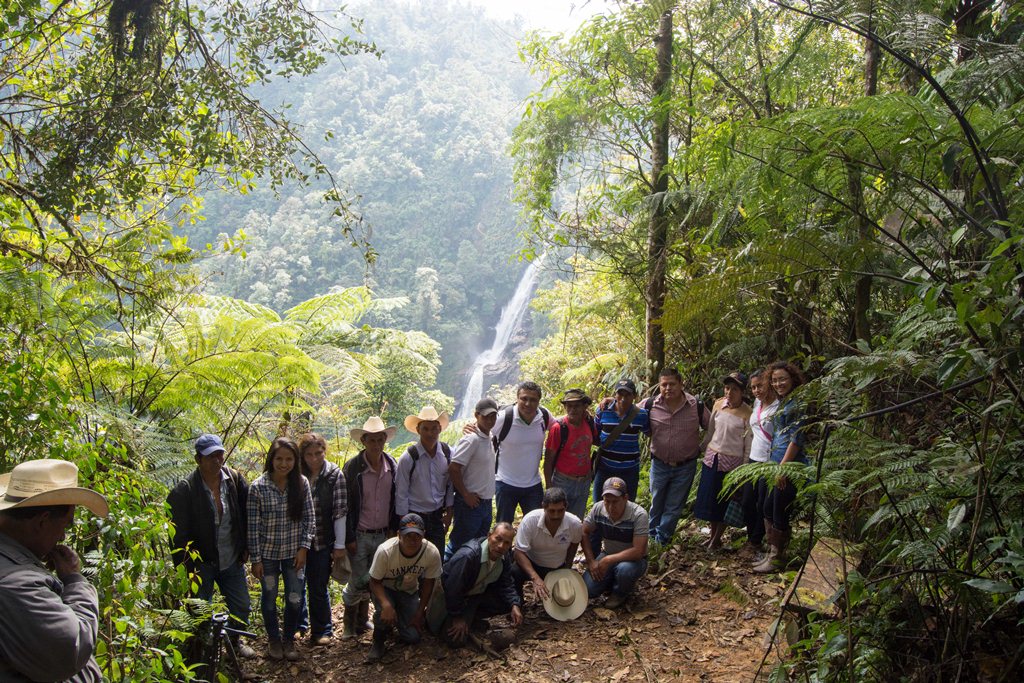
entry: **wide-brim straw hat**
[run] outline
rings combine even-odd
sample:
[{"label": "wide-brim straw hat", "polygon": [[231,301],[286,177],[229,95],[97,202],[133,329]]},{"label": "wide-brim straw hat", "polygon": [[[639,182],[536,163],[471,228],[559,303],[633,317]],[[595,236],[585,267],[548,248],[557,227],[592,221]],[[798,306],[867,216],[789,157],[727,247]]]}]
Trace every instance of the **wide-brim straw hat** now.
[{"label": "wide-brim straw hat", "polygon": [[549,572],[544,579],[549,595],[547,599],[543,600],[543,605],[548,615],[559,621],[573,620],[579,617],[586,609],[589,598],[586,584],[581,574],[573,569],[565,568]]},{"label": "wide-brim straw hat", "polygon": [[397,433],[397,427],[387,427],[383,421],[379,416],[371,416],[364,424],[362,428],[353,428],[350,432],[350,437],[357,442],[361,442],[361,438],[365,435],[379,433],[383,432],[387,434],[387,440],[389,441],[394,438]]},{"label": "wide-brim straw hat", "polygon": [[11,472],[0,476],[0,510],[57,505],[82,505],[101,517],[107,517],[109,510],[105,497],[94,491],[78,486],[78,469],[75,464],[67,461],[54,459],[39,459],[17,464]]},{"label": "wide-brim straw hat", "polygon": [[418,415],[410,415],[405,418],[404,425],[409,432],[416,433],[419,423],[425,421],[435,421],[439,422],[442,430],[446,429],[449,423],[449,417],[447,413],[438,414],[437,410],[432,406],[424,406],[420,411]]}]

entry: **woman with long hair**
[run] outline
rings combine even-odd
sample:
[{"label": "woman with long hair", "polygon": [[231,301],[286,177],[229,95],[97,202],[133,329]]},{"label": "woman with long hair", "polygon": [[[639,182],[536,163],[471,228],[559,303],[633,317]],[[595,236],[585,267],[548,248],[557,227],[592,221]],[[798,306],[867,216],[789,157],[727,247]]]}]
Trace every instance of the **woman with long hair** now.
[{"label": "woman with long hair", "polygon": [[[804,451],[803,416],[800,407],[792,397],[792,392],[807,381],[798,366],[786,361],[779,361],[770,365],[772,387],[778,397],[779,407],[773,418],[773,431],[770,454],[770,461],[780,464],[795,462],[807,463]],[[790,518],[792,506],[796,496],[796,487],[784,476],[779,476],[774,486],[769,489],[764,506],[765,529],[769,545],[768,554],[752,569],[759,573],[770,573],[784,566],[785,550],[791,536]]]},{"label": "woman with long hair", "polygon": [[[248,505],[248,544],[253,577],[261,582],[261,610],[268,637],[268,650],[270,659],[295,661],[299,658],[293,642],[298,629],[304,588],[304,573],[308,550],[311,546],[315,527],[315,519],[309,483],[301,473],[299,448],[291,438],[279,437],[273,441],[268,452],[263,472],[250,487]],[[277,600],[280,576],[284,578],[285,600],[283,639],[278,619]]]},{"label": "woman with long hair", "polygon": [[[754,399],[749,422],[751,428],[752,440],[749,461],[763,463],[769,462],[774,428],[773,417],[779,406],[778,398],[771,384],[771,373],[766,369],[759,368],[751,373],[749,379],[749,386]],[[760,551],[765,535],[763,511],[768,492],[768,482],[760,477],[757,481],[745,483],[742,488],[742,504],[747,530],[747,546],[755,551]],[[757,563],[763,560],[763,556],[757,559]]]}]

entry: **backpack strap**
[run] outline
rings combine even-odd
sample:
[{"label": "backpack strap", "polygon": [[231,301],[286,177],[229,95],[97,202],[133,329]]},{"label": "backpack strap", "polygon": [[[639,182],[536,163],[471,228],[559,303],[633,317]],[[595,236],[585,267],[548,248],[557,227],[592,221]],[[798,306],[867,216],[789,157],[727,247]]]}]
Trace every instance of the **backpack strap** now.
[{"label": "backpack strap", "polygon": [[417,465],[420,455],[415,443],[409,445],[407,452],[410,456],[412,460],[412,464],[409,475],[409,484],[412,485],[412,477]]},{"label": "backpack strap", "polygon": [[558,457],[567,443],[569,427],[568,416],[556,420],[556,424],[560,427],[559,434],[559,443],[553,455],[552,470],[556,469]]},{"label": "backpack strap", "polygon": [[512,426],[512,422],[514,418],[513,411],[514,405],[509,405],[501,410],[503,420],[502,427],[497,435],[492,435],[492,442],[495,452],[495,472],[498,471],[500,451],[500,445],[504,439],[508,436]]}]

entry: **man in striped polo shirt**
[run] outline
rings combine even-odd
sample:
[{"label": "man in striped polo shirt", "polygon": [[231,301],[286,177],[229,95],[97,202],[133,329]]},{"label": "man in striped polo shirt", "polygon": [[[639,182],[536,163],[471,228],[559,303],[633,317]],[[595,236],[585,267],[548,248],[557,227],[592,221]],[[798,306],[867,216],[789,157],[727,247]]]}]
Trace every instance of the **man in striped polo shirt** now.
[{"label": "man in striped polo shirt", "polygon": [[[636,386],[631,380],[625,379],[618,382],[615,388],[614,402],[609,405],[604,403],[595,418],[600,434],[601,445],[597,457],[597,466],[593,483],[593,500],[597,501],[601,497],[605,478],[618,477],[626,482],[630,499],[636,499],[639,480],[640,462],[640,434],[650,435],[650,426],[648,412],[636,405]],[[623,430],[618,429],[620,422],[626,422],[627,426]]]},{"label": "man in striped polo shirt", "polygon": [[605,604],[608,609],[615,609],[623,605],[648,567],[647,554],[649,535],[649,518],[644,508],[629,500],[626,482],[618,477],[609,477],[603,484],[601,501],[593,506],[584,521],[582,543],[587,569],[584,576],[590,598],[595,598],[607,592],[611,593]]}]

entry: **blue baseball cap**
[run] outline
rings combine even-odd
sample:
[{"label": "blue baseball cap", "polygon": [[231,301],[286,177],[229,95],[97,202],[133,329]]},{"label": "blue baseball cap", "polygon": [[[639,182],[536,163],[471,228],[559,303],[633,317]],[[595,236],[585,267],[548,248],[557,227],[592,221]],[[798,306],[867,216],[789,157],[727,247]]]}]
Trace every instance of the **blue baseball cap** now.
[{"label": "blue baseball cap", "polygon": [[211,434],[204,434],[197,439],[195,443],[195,449],[197,454],[203,456],[208,456],[217,452],[225,452],[225,449],[219,436]]}]

